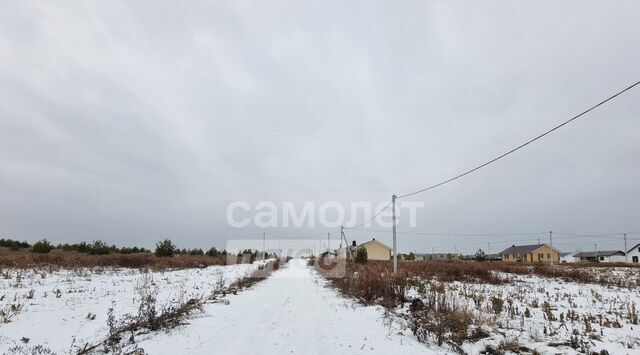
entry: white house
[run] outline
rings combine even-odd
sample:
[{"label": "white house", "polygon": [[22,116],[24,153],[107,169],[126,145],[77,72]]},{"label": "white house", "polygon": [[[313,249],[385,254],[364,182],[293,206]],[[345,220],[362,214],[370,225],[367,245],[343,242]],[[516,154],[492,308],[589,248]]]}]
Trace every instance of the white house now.
[{"label": "white house", "polygon": [[633,263],[639,263],[640,255],[640,244],[637,244],[632,248],[627,251],[628,262]]},{"label": "white house", "polygon": [[560,262],[563,263],[573,263],[577,261],[575,256],[576,254],[576,252],[563,252],[565,253],[560,253]]},{"label": "white house", "polygon": [[616,250],[614,251],[603,251],[585,252],[577,253],[574,257],[579,261],[604,262],[609,262],[613,263],[618,262],[626,262],[625,253],[622,251]]}]

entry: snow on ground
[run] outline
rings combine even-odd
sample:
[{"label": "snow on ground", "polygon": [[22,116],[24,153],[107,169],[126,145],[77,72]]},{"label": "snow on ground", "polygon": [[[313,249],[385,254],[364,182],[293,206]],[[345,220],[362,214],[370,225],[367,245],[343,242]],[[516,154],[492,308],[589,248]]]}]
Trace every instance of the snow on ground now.
[{"label": "snow on ground", "polygon": [[388,323],[381,307],[365,307],[343,298],[330,288],[325,287],[325,281],[307,266],[305,260],[293,259],[268,279],[237,295],[229,297],[230,304],[207,304],[203,315],[189,321],[190,325],[172,330],[166,334],[156,334],[140,342],[140,346],[151,354],[173,354],[178,353],[201,354],[384,354],[441,354],[443,351],[431,350],[418,342],[408,329],[400,329],[398,322]]},{"label": "snow on ground", "polygon": [[[535,276],[518,276],[503,274],[502,276],[511,279],[511,283],[500,285],[455,282],[449,283],[425,282],[423,287],[412,288],[406,293],[409,298],[425,299],[433,292],[444,293],[449,300],[473,313],[475,319],[488,326],[490,337],[477,342],[466,342],[462,347],[467,353],[475,354],[483,350],[488,343],[496,347],[503,340],[517,340],[519,344],[542,353],[552,353],[573,354],[606,350],[610,354],[625,354],[640,353],[640,326],[638,319],[640,304],[640,294],[637,287],[626,288],[617,286],[568,282],[555,278],[546,278]],[[640,277],[636,269],[626,269],[634,274],[626,277]],[[605,269],[594,269],[593,272],[612,272]],[[409,311],[407,305],[400,313]]]},{"label": "snow on ground", "polygon": [[[234,354],[321,354],[440,354],[453,352],[449,347],[419,343],[402,318],[388,314],[379,306],[366,307],[343,297],[326,285],[326,281],[306,265],[306,261],[294,259],[263,281],[235,295],[226,296],[228,303],[205,303],[203,313],[194,314],[187,324],[173,329],[137,336],[138,345],[150,354]],[[432,292],[446,293],[447,297],[470,311],[484,324],[491,336],[474,343],[465,342],[461,347],[469,354],[479,353],[488,343],[495,346],[504,340],[514,340],[541,353],[573,354],[580,350],[599,351],[605,349],[611,354],[630,354],[640,347],[640,326],[635,324],[632,316],[640,304],[638,289],[570,282],[542,277],[509,275],[512,283],[499,285],[454,282],[441,284],[427,279],[422,286],[409,289],[407,296],[424,299]],[[43,344],[58,353],[69,353],[75,336],[77,345],[103,339],[107,331],[106,321],[107,309],[114,307],[116,315],[136,312],[139,287],[157,287],[159,304],[173,300],[208,295],[222,283],[227,285],[258,268],[257,263],[148,273],[132,269],[22,270],[4,270],[0,284],[0,311],[18,303],[24,308],[8,323],[0,324],[0,354],[29,337],[29,345]],[[548,346],[552,342],[563,343],[574,339],[579,345],[577,350],[567,345]],[[409,312],[406,307],[398,312]]]},{"label": "snow on ground", "polygon": [[135,312],[139,299],[137,287],[156,287],[158,304],[163,305],[173,300],[208,294],[221,283],[228,285],[256,269],[260,263],[251,264],[243,264],[224,266],[213,266],[201,269],[189,269],[159,272],[148,272],[143,270],[120,268],[85,268],[56,270],[38,269],[3,269],[0,280],[0,312],[12,313],[11,308],[19,307],[22,309],[7,323],[0,323],[0,353],[6,353],[8,349],[17,344],[23,344],[21,338],[28,338],[28,345],[41,344],[58,353],[68,353],[76,337],[76,345],[103,339],[107,331],[106,317],[108,308],[113,307],[115,316]]}]

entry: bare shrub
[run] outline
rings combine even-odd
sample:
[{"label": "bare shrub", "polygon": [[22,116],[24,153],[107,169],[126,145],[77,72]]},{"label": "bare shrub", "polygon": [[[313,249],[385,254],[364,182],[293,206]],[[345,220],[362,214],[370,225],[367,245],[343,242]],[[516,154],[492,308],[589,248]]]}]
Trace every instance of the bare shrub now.
[{"label": "bare shrub", "polygon": [[94,345],[86,344],[76,349],[76,354],[91,354],[101,349],[105,352],[110,352],[116,354],[135,354],[144,353],[144,350],[138,348],[135,339],[137,335],[164,329],[171,329],[183,324],[192,312],[202,311],[203,300],[199,298],[181,299],[174,300],[161,307],[157,303],[157,288],[150,276],[144,275],[137,287],[138,294],[140,298],[136,315],[127,314],[117,319],[114,313],[114,305],[107,311],[107,318],[108,336],[102,341]]},{"label": "bare shrub", "polygon": [[[386,307],[391,308],[405,301],[404,295],[408,285],[408,281],[406,273],[402,271],[395,275],[391,271],[384,263],[374,261],[370,261],[365,265],[354,263],[347,263],[344,277],[340,278],[330,278],[329,282],[341,292],[346,295],[353,297],[366,304],[380,304]],[[315,269],[322,273],[323,269],[319,267]]]},{"label": "bare shrub", "polygon": [[523,346],[519,343],[517,339],[504,339],[499,343],[497,347],[492,345],[487,345],[481,354],[496,355],[503,355],[509,353],[513,353],[517,354],[522,353],[532,353],[531,349]]},{"label": "bare shrub", "polygon": [[7,304],[1,308],[0,309],[0,323],[8,323],[23,310],[25,304],[17,303],[18,302],[14,303]]},{"label": "bare shrub", "polygon": [[430,291],[423,300],[415,300],[410,307],[410,327],[420,342],[428,342],[432,336],[440,347],[445,343],[452,346],[455,350],[460,350],[460,345],[470,337],[470,326],[472,325],[474,318],[471,312],[464,307],[457,304],[454,297],[449,294]]},{"label": "bare shrub", "polygon": [[492,311],[497,315],[501,313],[503,309],[504,304],[504,300],[501,298],[494,296],[491,300]]},{"label": "bare shrub", "polygon": [[631,302],[629,306],[628,304],[628,319],[630,323],[634,325],[638,325],[639,322],[637,321],[639,320],[638,313],[636,310],[636,306],[634,302]]},{"label": "bare shrub", "polygon": [[48,348],[42,345],[29,346],[25,345],[16,345],[8,349],[9,354],[32,355],[55,355],[55,352]]},{"label": "bare shrub", "polygon": [[[480,265],[486,265],[490,263],[448,262],[412,262],[400,263],[397,274],[393,274],[391,262],[369,261],[366,265],[350,262],[346,264],[345,276],[341,278],[329,278],[330,284],[346,295],[354,297],[366,304],[380,304],[386,307],[393,307],[406,301],[405,292],[408,286],[419,286],[419,280],[436,280],[444,282],[462,281],[467,282],[478,282],[496,284],[506,282],[487,267],[476,267]],[[316,269],[322,274],[322,269]]]}]

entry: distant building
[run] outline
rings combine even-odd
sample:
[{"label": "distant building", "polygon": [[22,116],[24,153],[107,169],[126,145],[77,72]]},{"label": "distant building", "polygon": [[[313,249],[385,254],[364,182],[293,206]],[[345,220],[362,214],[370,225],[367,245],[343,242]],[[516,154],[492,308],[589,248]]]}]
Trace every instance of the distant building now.
[{"label": "distant building", "polygon": [[626,262],[625,252],[618,250],[614,250],[612,251],[602,251],[584,252],[578,253],[574,256],[579,261],[602,262]]},{"label": "distant building", "polygon": [[575,257],[576,252],[564,252],[560,253],[560,262],[563,263],[573,263],[577,261]]},{"label": "distant building", "polygon": [[353,241],[351,246],[348,247],[348,251],[345,249],[340,249],[336,251],[338,256],[339,257],[343,258],[347,257],[349,250],[353,257],[355,257],[357,249],[360,247],[364,247],[367,251],[368,260],[391,260],[392,249],[388,246],[380,242],[373,238],[372,240],[361,244],[357,244],[356,241]]},{"label": "distant building", "polygon": [[459,255],[454,253],[416,253],[415,256],[416,256],[416,260],[433,261],[446,261],[457,260],[459,259]]},{"label": "distant building", "polygon": [[637,244],[637,245],[627,251],[628,262],[633,263],[639,263],[640,253],[640,244]]},{"label": "distant building", "polygon": [[548,262],[551,260],[556,263],[560,261],[560,251],[545,244],[536,244],[534,245],[522,245],[518,246],[514,245],[499,253],[502,261],[507,262]]}]

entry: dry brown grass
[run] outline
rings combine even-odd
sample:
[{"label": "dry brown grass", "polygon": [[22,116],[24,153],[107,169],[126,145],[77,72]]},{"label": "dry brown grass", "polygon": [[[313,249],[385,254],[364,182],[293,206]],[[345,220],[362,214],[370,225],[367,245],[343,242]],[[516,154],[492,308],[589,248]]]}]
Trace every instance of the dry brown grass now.
[{"label": "dry brown grass", "polygon": [[[458,303],[452,293],[446,290],[459,286],[446,283],[457,282],[483,284],[507,284],[516,281],[516,275],[531,276],[546,278],[558,278],[566,281],[630,287],[638,287],[638,278],[629,275],[637,275],[637,267],[632,269],[619,269],[617,264],[600,265],[582,264],[557,265],[553,267],[543,264],[462,261],[442,262],[399,262],[397,274],[393,274],[392,262],[370,261],[365,264],[347,262],[344,278],[326,277],[329,284],[345,295],[354,298],[364,304],[375,304],[383,306],[391,313],[395,313],[399,306],[406,306],[410,300],[409,311],[402,314],[419,340],[423,342],[434,342],[441,346],[445,343],[457,352],[463,352],[461,347],[463,343],[476,341],[489,335],[482,328],[484,319],[471,312],[464,303]],[[525,352],[529,350],[514,342],[503,342],[499,346],[487,348],[487,353],[500,354],[507,352]],[[493,297],[489,302],[489,309],[497,315],[503,312],[511,312],[510,305],[502,298]],[[409,288],[414,288],[422,297],[409,299],[405,296]],[[320,266],[323,262],[310,262],[321,275],[324,271]],[[551,307],[548,303],[544,308],[548,309],[546,319],[552,319]],[[630,313],[635,318],[636,312],[634,308]]]},{"label": "dry brown grass", "polygon": [[226,261],[224,257],[212,257],[201,255],[179,255],[172,257],[158,257],[151,253],[117,254],[97,255],[93,255],[82,253],[54,250],[46,254],[33,253],[27,250],[15,251],[6,250],[0,250],[0,267],[22,268],[45,267],[58,267],[67,268],[90,267],[115,267],[138,268],[150,268],[155,270],[168,269],[201,268],[213,265],[225,265]]},{"label": "dry brown grass", "polygon": [[571,263],[556,265],[552,267],[545,263],[509,263],[501,262],[489,263],[471,262],[475,268],[483,268],[495,272],[501,272],[509,274],[526,275],[532,275],[549,278],[559,278],[569,282],[600,284],[605,285],[613,285],[625,287],[632,287],[637,286],[637,279],[622,279],[610,273],[615,268],[623,268],[630,271],[638,269],[637,265],[621,263]]},{"label": "dry brown grass", "polygon": [[440,347],[446,342],[459,352],[460,346],[464,341],[472,339],[477,341],[477,335],[471,333],[471,327],[475,319],[473,313],[464,307],[457,304],[455,298],[448,294],[433,290],[426,295],[425,300],[414,299],[410,307],[409,323],[413,332],[421,342],[428,342],[432,336]]},{"label": "dry brown grass", "polygon": [[[346,264],[345,276],[341,278],[330,278],[329,282],[344,294],[354,297],[366,304],[380,304],[388,308],[392,308],[406,301],[405,294],[407,287],[414,286],[417,281],[435,280],[445,282],[459,281],[498,284],[507,281],[497,276],[489,267],[477,267],[476,263],[462,262],[405,262],[399,264],[398,273],[394,275],[391,262],[370,261],[364,264],[350,262]],[[320,268],[316,268],[320,273],[324,271]],[[323,263],[315,263],[319,265]]]},{"label": "dry brown grass", "polygon": [[[530,264],[474,262],[459,261],[455,262],[401,262],[398,266],[398,272],[394,276],[391,262],[370,261],[365,264],[350,262],[346,264],[345,276],[341,278],[328,278],[330,284],[344,294],[353,297],[366,304],[379,304],[388,308],[392,308],[405,302],[405,290],[409,287],[414,286],[421,282],[454,282],[499,284],[510,283],[511,279],[508,274],[559,278],[565,281],[635,287],[637,281],[612,276],[601,268],[606,266],[599,265],[597,269],[593,269],[588,265],[557,265],[552,268],[545,264]],[[321,263],[315,263],[316,269],[322,274],[324,270],[318,267]]]},{"label": "dry brown grass", "polygon": [[460,281],[463,282],[478,282],[494,284],[499,284],[507,281],[497,276],[494,271],[499,271],[491,265],[495,263],[467,262],[408,262],[399,264],[399,269],[411,276],[416,276],[425,279],[435,279],[439,281],[446,282]]}]

